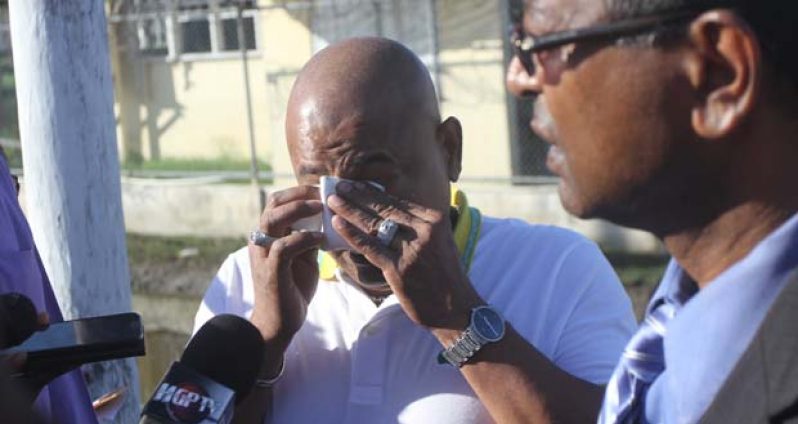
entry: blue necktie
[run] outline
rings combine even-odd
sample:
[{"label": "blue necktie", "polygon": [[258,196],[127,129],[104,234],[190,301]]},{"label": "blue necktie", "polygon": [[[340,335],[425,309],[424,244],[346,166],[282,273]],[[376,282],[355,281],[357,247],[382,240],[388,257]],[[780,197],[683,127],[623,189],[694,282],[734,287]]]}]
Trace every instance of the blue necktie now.
[{"label": "blue necktie", "polygon": [[663,338],[665,334],[667,323],[675,315],[676,307],[667,301],[663,301],[649,312],[638,330],[628,344],[624,352],[619,366],[607,386],[607,392],[598,422],[602,424],[619,423],[637,423],[644,422],[644,402],[647,391],[651,384],[662,372],[665,368],[664,359]]}]

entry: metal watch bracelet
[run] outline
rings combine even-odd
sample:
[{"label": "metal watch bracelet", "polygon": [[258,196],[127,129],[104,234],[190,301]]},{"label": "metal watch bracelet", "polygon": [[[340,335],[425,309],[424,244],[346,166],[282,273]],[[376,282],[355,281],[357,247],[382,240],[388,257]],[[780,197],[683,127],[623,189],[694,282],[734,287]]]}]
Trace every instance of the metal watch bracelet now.
[{"label": "metal watch bracelet", "polygon": [[451,346],[441,351],[438,357],[438,363],[448,363],[458,368],[462,367],[471,357],[479,351],[483,344],[478,341],[469,328],[469,329],[464,330]]},{"label": "metal watch bracelet", "polygon": [[260,378],[256,379],[255,383],[255,387],[262,388],[270,388],[274,386],[282,377],[284,373],[285,369],[285,359],[283,356],[279,370],[276,376],[270,379]]}]

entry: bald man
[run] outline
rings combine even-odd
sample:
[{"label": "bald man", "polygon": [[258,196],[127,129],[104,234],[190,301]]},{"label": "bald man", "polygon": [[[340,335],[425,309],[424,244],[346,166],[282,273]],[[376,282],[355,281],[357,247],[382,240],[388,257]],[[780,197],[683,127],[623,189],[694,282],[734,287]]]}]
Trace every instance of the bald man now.
[{"label": "bald man", "polygon": [[[635,325],[631,305],[614,273],[594,243],[564,229],[480,216],[461,192],[452,197],[450,186],[461,173],[461,126],[455,118],[441,119],[434,88],[426,68],[412,52],[394,41],[362,37],[333,45],[314,56],[299,74],[289,100],[286,125],[287,141],[298,185],[272,194],[260,220],[260,241],[230,255],[209,288],[196,319],[196,329],[215,314],[232,313],[247,317],[260,329],[268,349],[256,389],[235,413],[239,422],[322,423],[450,423],[576,421],[595,420],[603,388]],[[290,231],[297,221],[323,211],[317,184],[324,174],[356,181],[338,183],[337,194],[325,199],[335,214],[332,224],[353,249],[329,253],[337,269],[327,275],[324,256],[318,257],[322,233]],[[375,182],[385,188],[384,193],[363,181]]]}]

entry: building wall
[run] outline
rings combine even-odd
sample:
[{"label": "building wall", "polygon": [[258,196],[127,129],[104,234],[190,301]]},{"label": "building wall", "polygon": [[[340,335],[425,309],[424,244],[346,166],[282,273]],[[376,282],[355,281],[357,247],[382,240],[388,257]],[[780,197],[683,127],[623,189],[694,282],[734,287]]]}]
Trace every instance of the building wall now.
[{"label": "building wall", "polygon": [[[164,59],[128,61],[121,59],[117,65],[117,95],[120,140],[137,139],[135,122],[140,121],[140,150],[145,158],[248,158],[249,150],[241,62],[235,55],[222,59],[179,60],[171,63]],[[438,52],[436,79],[442,96],[442,113],[460,118],[464,129],[464,176],[473,178],[490,177],[507,177],[511,175],[508,124],[503,72],[501,6],[504,2],[497,0],[437,0],[435,29]],[[296,74],[312,54],[313,46],[320,44],[311,35],[313,13],[311,9],[275,7],[275,0],[262,0],[256,27],[258,51],[252,54],[249,66],[258,157],[271,162],[276,174],[291,175],[284,133],[285,106]]]},{"label": "building wall", "polygon": [[[219,60],[199,60],[174,64],[154,63],[148,64],[146,74],[149,89],[147,102],[156,106],[143,111],[145,120],[154,120],[158,128],[169,128],[157,137],[155,131],[149,125],[144,135],[144,146],[152,146],[157,142],[162,157],[197,157],[208,158],[223,157],[246,158],[249,154],[247,114],[241,61],[236,59]],[[269,127],[263,118],[266,114],[267,100],[261,91],[256,88],[251,91],[256,136],[262,134]],[[251,75],[255,77],[263,73],[263,60],[257,54],[252,57],[250,68]],[[269,157],[268,145],[261,137],[257,137],[257,150],[262,157]],[[171,123],[174,116],[180,117]],[[152,157],[152,148],[147,156]]]},{"label": "building wall", "polygon": [[[195,158],[212,159],[221,157],[245,160],[249,158],[249,145],[242,63],[238,52],[228,52],[212,56],[176,59],[131,57],[120,53],[122,40],[114,40],[115,52],[115,85],[120,151],[130,150],[125,143],[140,151],[144,159],[169,158]],[[295,72],[310,56],[310,44],[307,26],[300,22],[302,16],[294,16],[279,8],[259,10],[256,25],[257,51],[248,53],[248,64],[257,154],[260,158],[268,161],[273,159],[274,120],[271,115],[280,104],[270,97],[267,88],[266,74],[289,67]],[[261,1],[267,7],[271,1]]]},{"label": "building wall", "polygon": [[503,58],[501,1],[459,0],[439,0],[438,5],[440,84],[440,94],[442,98],[442,113],[446,116],[455,116],[462,122],[464,139],[463,176],[467,178],[500,177],[511,177],[510,149]]}]

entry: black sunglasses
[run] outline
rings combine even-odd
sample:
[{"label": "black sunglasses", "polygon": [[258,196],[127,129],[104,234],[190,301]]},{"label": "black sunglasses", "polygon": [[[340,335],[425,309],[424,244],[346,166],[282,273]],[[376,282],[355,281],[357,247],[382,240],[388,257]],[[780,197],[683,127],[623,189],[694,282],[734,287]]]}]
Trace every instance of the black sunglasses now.
[{"label": "black sunglasses", "polygon": [[595,39],[617,39],[622,37],[641,34],[696,17],[705,10],[682,10],[660,15],[641,17],[617,21],[606,24],[583,28],[560,31],[539,36],[534,36],[524,33],[520,25],[513,25],[510,39],[514,52],[529,75],[534,75],[535,69],[534,54],[580,41]]}]

